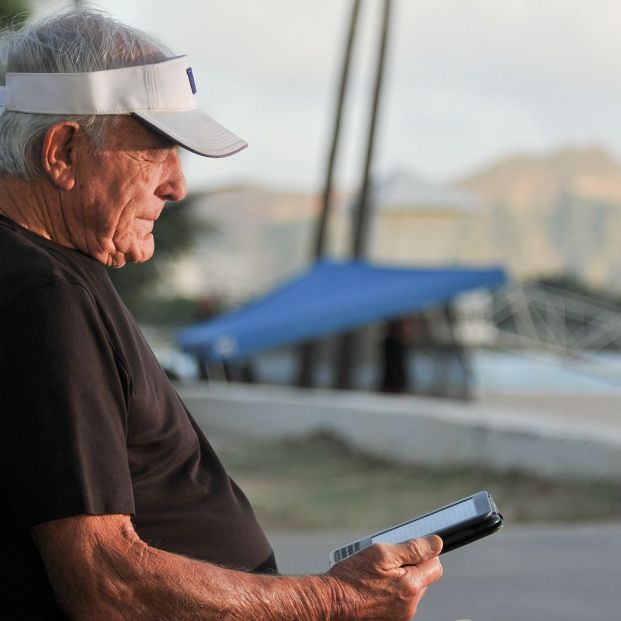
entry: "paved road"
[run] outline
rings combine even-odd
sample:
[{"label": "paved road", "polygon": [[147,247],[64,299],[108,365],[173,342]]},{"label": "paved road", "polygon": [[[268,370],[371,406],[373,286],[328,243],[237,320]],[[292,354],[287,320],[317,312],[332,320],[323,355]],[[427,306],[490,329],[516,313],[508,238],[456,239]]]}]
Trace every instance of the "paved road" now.
[{"label": "paved road", "polygon": [[[452,621],[465,618],[475,621],[621,621],[621,524],[612,524],[565,527],[508,527],[488,538],[442,556],[445,572],[443,580],[431,588],[419,609],[416,621]],[[329,551],[366,533],[348,532],[344,533],[272,533],[270,537],[279,563],[279,569],[284,573],[310,573],[326,571]]]}]

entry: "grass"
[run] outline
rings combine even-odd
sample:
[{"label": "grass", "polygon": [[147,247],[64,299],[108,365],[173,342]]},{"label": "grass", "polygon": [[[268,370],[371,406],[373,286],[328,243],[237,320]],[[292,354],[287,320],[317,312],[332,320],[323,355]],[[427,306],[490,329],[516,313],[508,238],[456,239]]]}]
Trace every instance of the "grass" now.
[{"label": "grass", "polygon": [[567,522],[621,519],[621,474],[619,484],[598,481],[554,480],[536,477],[517,472],[501,473],[486,469],[469,467],[449,467],[443,468],[397,464],[372,458],[352,450],[336,438],[321,434],[310,437],[276,441],[239,440],[223,444],[218,450],[229,471],[248,496],[260,520],[266,528],[299,530],[356,528],[378,530],[484,489],[492,493],[508,523],[523,522]]}]

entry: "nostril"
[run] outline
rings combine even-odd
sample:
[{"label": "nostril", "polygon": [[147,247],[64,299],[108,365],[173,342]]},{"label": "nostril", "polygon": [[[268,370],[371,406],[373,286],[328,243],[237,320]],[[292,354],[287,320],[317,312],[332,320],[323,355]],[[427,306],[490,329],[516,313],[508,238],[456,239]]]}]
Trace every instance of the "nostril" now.
[{"label": "nostril", "polygon": [[185,180],[186,179],[182,176],[180,180],[173,182],[168,182],[160,185],[155,191],[155,195],[166,201],[175,202],[183,199],[187,194],[187,190]]}]

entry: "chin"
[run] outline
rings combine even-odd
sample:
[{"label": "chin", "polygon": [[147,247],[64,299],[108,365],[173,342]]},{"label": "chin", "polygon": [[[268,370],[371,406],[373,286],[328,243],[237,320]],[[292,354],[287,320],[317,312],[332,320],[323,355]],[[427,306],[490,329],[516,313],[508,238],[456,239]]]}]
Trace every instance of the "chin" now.
[{"label": "chin", "polygon": [[145,262],[151,259],[154,253],[152,252],[142,252],[144,253],[129,254],[125,255],[125,261],[128,263],[136,263],[136,264]]},{"label": "chin", "polygon": [[126,262],[137,263],[141,263],[147,261],[152,258],[155,248],[153,236],[149,234],[149,237],[141,240],[123,252],[124,257]]}]

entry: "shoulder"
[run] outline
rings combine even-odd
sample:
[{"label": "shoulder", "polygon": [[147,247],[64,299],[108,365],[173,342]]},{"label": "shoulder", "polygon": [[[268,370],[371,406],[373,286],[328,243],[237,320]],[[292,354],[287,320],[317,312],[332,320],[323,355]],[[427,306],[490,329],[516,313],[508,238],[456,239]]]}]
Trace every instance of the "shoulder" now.
[{"label": "shoulder", "polygon": [[[25,297],[32,298],[41,296],[43,303],[52,303],[55,296],[60,296],[64,303],[71,290],[81,298],[86,292],[86,280],[80,277],[75,261],[71,261],[69,251],[59,248],[55,253],[51,242],[41,239],[15,225],[15,227],[8,226],[3,222],[0,226],[0,313],[10,305]],[[76,256],[77,262],[90,260]]]}]

